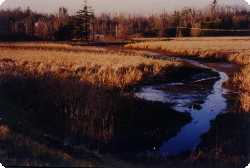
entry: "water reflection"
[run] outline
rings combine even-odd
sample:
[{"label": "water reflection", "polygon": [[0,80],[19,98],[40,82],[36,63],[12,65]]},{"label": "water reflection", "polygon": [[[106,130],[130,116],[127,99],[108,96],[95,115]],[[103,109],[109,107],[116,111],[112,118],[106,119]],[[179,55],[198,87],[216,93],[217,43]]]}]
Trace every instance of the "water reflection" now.
[{"label": "water reflection", "polygon": [[[210,121],[215,119],[217,115],[224,112],[227,106],[226,100],[223,95],[227,92],[223,87],[223,83],[228,80],[228,76],[222,72],[218,72],[220,78],[215,81],[212,88],[209,88],[203,85],[214,79],[201,79],[188,84],[178,83],[167,84],[164,86],[147,86],[143,87],[140,91],[136,93],[137,97],[150,101],[154,101],[166,103],[173,103],[173,108],[178,111],[183,112],[187,112],[191,114],[193,120],[188,124],[182,128],[180,132],[174,137],[162,143],[162,144],[157,151],[160,155],[167,156],[172,156],[180,154],[184,152],[191,151],[195,150],[201,141],[201,135],[209,131],[210,127]],[[209,68],[195,61],[188,61],[190,63],[203,68]],[[214,69],[211,70],[215,71]]]}]

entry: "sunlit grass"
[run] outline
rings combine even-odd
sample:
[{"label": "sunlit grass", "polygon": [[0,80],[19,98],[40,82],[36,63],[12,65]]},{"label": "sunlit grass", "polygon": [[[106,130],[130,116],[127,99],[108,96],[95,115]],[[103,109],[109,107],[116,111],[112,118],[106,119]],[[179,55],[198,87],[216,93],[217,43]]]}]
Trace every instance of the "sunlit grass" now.
[{"label": "sunlit grass", "polygon": [[140,43],[130,44],[126,45],[126,47],[133,48],[147,49],[158,50],[175,53],[180,55],[187,56],[195,56],[203,58],[210,57],[217,57],[221,59],[222,56],[225,60],[230,59],[231,58],[227,56],[231,56],[235,54],[241,54],[243,51],[245,54],[250,52],[250,40],[245,39],[241,40],[222,40],[215,38],[213,39],[215,40],[207,40],[203,39],[199,40],[196,37],[195,39],[191,38],[192,39],[183,40],[161,41],[144,42]]},{"label": "sunlit grass", "polygon": [[[131,55],[123,53],[114,53],[103,51],[101,48],[99,52],[97,52],[97,48],[92,49],[95,52],[89,52],[59,51],[42,49],[38,50],[28,49],[2,48],[0,54],[1,71],[4,71],[4,65],[9,64],[9,65],[14,64],[23,68],[29,71],[34,71],[41,74],[48,72],[59,73],[57,74],[70,73],[76,75],[82,80],[98,85],[106,85],[119,87],[123,87],[128,85],[135,84],[140,81],[147,77],[153,76],[158,74],[170,67],[180,66],[180,63],[176,62],[168,61],[156,60],[142,57],[141,55]],[[64,47],[64,45],[61,46],[56,44],[43,44],[53,48]],[[32,44],[25,44],[22,46],[32,46]],[[71,47],[65,45],[69,48]]]}]

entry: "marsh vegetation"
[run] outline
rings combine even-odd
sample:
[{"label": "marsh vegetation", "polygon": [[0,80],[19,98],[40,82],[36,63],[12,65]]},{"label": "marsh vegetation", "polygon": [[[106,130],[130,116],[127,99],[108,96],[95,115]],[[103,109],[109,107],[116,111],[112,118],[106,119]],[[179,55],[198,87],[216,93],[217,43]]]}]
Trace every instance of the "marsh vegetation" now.
[{"label": "marsh vegetation", "polygon": [[[69,148],[76,145],[83,145],[91,149],[106,152],[135,153],[146,150],[165,139],[175,135],[178,130],[191,119],[189,115],[184,113],[180,113],[170,108],[168,104],[144,101],[133,96],[133,89],[141,83],[153,81],[156,77],[162,80],[174,75],[174,70],[184,68],[188,69],[189,66],[177,61],[168,61],[145,58],[139,53],[130,54],[125,52],[115,53],[110,52],[105,49],[100,49],[88,47],[85,52],[83,47],[71,47],[68,45],[36,44],[34,48],[24,48],[34,44],[24,44],[10,45],[2,44],[0,59],[0,67],[1,71],[0,76],[1,82],[0,86],[3,117],[3,123],[7,124],[7,128],[26,136],[30,136],[42,143],[46,142],[53,148]],[[122,144],[123,147],[116,148]],[[3,134],[7,134],[3,129]],[[11,152],[11,148],[6,152]],[[70,49],[70,51],[64,49]]]},{"label": "marsh vegetation", "polygon": [[[142,160],[151,160],[152,166],[172,165],[183,166],[176,163],[175,159],[180,160],[186,159],[185,165],[192,167],[197,163],[208,166],[221,162],[221,166],[243,165],[247,160],[248,150],[243,146],[247,144],[249,100],[248,70],[249,72],[248,38],[234,37],[236,38],[190,38],[176,39],[169,41],[148,41],[126,45],[125,49],[75,46],[69,44],[49,43],[0,43],[0,69],[1,126],[0,133],[3,146],[8,144],[8,148],[2,151],[10,157],[4,160],[7,164],[40,165],[48,164],[53,165],[106,165],[109,161],[119,166],[128,164],[133,167],[135,162],[143,166]],[[224,86],[232,92],[226,95],[222,93],[223,103],[227,103],[227,108],[212,122],[210,130],[201,136],[201,142],[194,151],[184,153],[173,160],[167,157],[149,152],[157,149],[165,142],[174,137],[188,124],[197,122],[186,112],[191,109],[199,111],[208,99],[209,95],[214,95],[213,88],[219,78],[218,74],[201,66],[193,65],[177,58],[194,59],[202,64],[217,63],[223,66],[230,79]],[[178,100],[178,95],[192,94],[193,103],[189,104],[183,112],[176,107],[181,104],[171,102],[149,101],[135,97],[134,93],[144,86],[160,86],[161,91],[168,94],[171,100]],[[26,155],[15,162],[10,162],[10,158],[17,158],[18,151],[23,151]],[[140,50],[156,51],[161,54],[150,56],[146,52]],[[239,151],[232,150],[234,144],[238,146]],[[240,141],[240,137],[244,137],[245,141]],[[231,70],[232,65],[238,67]],[[117,158],[123,161],[118,163]],[[227,129],[230,124],[231,131]],[[194,115],[202,114],[198,112]],[[37,147],[42,150],[37,151]]]}]

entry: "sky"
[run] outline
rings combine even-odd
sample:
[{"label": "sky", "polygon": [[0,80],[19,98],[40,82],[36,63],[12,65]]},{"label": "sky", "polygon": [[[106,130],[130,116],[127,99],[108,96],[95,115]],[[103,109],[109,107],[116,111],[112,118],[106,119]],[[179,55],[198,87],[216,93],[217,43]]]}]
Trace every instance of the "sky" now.
[{"label": "sky", "polygon": [[[90,5],[94,8],[97,13],[108,12],[112,12],[133,13],[137,14],[138,13],[151,13],[160,12],[164,10],[171,11],[171,10],[180,9],[185,7],[200,8],[208,6],[214,0],[88,0]],[[69,9],[70,13],[73,13],[81,7],[83,0],[0,0],[0,5],[2,2],[1,8],[14,8],[18,7],[27,8],[28,6],[33,10],[40,12],[47,13],[53,13],[57,11],[59,7],[63,6]],[[244,0],[217,0],[221,4],[228,5],[232,5],[247,6],[247,2]]]},{"label": "sky", "polygon": [[6,0],[0,0],[0,6],[4,1]]}]

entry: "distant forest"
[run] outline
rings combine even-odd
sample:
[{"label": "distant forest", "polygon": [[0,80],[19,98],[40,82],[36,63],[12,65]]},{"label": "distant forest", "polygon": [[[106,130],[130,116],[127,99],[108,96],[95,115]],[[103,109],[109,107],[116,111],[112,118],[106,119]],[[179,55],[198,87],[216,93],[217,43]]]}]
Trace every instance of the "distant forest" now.
[{"label": "distant forest", "polygon": [[67,40],[84,40],[89,41],[93,40],[98,41],[135,38],[144,37],[172,37],[223,36],[237,36],[250,35],[250,12],[242,9],[230,7],[218,7],[216,0],[205,10],[186,8],[180,11],[170,12],[172,13],[165,12],[158,14],[153,14],[148,16],[136,15],[125,15],[121,14],[117,15],[104,13],[97,16],[93,12],[92,8],[84,4],[83,9],[78,11],[75,15],[69,15],[66,8],[60,8],[58,13],[53,15],[36,13],[29,9],[23,10],[19,9],[9,10],[0,10],[0,40],[56,40],[60,41]]}]

